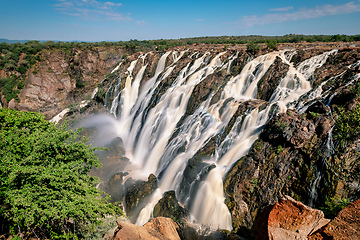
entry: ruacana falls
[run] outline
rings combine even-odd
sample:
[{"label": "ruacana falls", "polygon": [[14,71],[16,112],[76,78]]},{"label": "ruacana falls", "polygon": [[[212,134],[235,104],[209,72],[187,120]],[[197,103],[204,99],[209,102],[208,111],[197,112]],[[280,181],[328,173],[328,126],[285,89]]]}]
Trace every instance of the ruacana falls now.
[{"label": "ruacana falls", "polygon": [[[5,145],[11,124],[18,127],[12,131],[39,134],[24,123],[7,123],[10,111],[40,112],[51,126],[67,125],[68,130],[82,128],[73,139],[55,140],[44,153],[67,163],[66,154],[72,154],[72,158],[85,159],[80,165],[75,164],[68,168],[84,167],[76,171],[89,177],[92,186],[101,191],[102,197],[108,196],[107,202],[122,213],[111,219],[109,212],[100,214],[113,225],[96,238],[74,229],[78,220],[73,217],[56,218],[56,224],[63,224],[66,234],[73,232],[85,239],[316,239],[359,239],[360,213],[360,164],[359,159],[360,137],[360,41],[347,42],[279,43],[273,50],[261,43],[255,50],[242,44],[194,44],[155,50],[137,51],[128,47],[110,46],[59,48],[45,48],[37,53],[39,61],[28,71],[22,88],[14,98],[10,98],[3,90],[1,98],[0,126]],[[9,217],[13,204],[17,203],[16,209],[26,209],[27,205],[0,196],[3,225],[0,240],[15,235],[33,239],[50,238],[34,220],[19,220]],[[23,162],[10,173],[11,180],[0,186],[7,191],[18,180],[18,188],[25,185],[16,176],[42,181],[41,188],[58,189],[46,176],[28,177],[33,170],[22,170]],[[94,152],[101,162],[100,168],[85,158],[86,154],[76,152],[76,143],[81,137],[88,138],[87,146],[96,147]],[[76,191],[68,196],[63,191],[54,202],[53,207],[65,197],[79,203],[75,194],[85,194],[85,189]],[[8,228],[17,221],[29,230]],[[66,181],[73,181],[77,190],[78,179],[69,176]],[[3,170],[15,163],[4,162]],[[0,71],[2,77],[6,75],[6,68]],[[20,144],[18,149],[29,149]],[[49,224],[51,231],[58,229]],[[36,146],[40,143],[36,141],[30,144]],[[14,118],[19,122],[20,115]]]}]

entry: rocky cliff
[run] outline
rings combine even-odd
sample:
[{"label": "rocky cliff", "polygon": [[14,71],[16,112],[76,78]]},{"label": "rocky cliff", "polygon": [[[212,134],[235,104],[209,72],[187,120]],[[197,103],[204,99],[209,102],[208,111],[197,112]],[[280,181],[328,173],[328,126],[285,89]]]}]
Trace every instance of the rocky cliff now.
[{"label": "rocky cliff", "polygon": [[[118,118],[116,122],[105,117],[94,120],[97,124],[86,126],[99,128],[94,132],[105,134],[110,151],[101,156],[104,168],[92,173],[101,177],[104,182],[101,187],[111,195],[114,201],[122,200],[131,219],[138,224],[152,216],[171,217],[180,224],[184,224],[183,218],[190,218],[214,229],[225,229],[245,238],[254,238],[265,227],[263,217],[270,206],[300,206],[300,202],[314,208],[321,208],[327,217],[333,218],[341,204],[352,202],[360,197],[359,176],[360,118],[360,43],[307,44],[279,44],[279,51],[272,52],[265,48],[257,52],[247,52],[244,46],[202,45],[174,49],[164,52],[135,53],[124,59],[122,49],[91,49],[84,51],[73,49],[71,53],[42,51],[42,60],[28,75],[25,87],[20,94],[20,103],[10,102],[8,107],[43,112],[50,119],[70,103],[82,100],[99,85],[103,92],[95,96],[85,114],[93,113],[96,104]],[[314,213],[317,222],[304,236],[310,233],[323,215],[317,209]],[[286,227],[282,234],[290,229],[295,240],[297,227]],[[117,66],[117,71],[106,77]],[[277,224],[273,218],[271,228]]]},{"label": "rocky cliff", "polygon": [[[93,92],[97,85],[119,64],[125,51],[122,47],[89,47],[84,49],[72,48],[71,50],[54,48],[49,50],[45,49],[37,54],[39,60],[26,74],[24,83],[24,87],[20,92],[18,101],[12,99],[9,103],[2,97],[2,104],[3,106],[24,111],[33,111],[43,113],[47,119],[50,119],[60,112],[69,105],[86,99],[90,99]],[[1,72],[1,76],[5,76],[8,74],[19,74],[15,72],[6,72],[4,68]]]}]

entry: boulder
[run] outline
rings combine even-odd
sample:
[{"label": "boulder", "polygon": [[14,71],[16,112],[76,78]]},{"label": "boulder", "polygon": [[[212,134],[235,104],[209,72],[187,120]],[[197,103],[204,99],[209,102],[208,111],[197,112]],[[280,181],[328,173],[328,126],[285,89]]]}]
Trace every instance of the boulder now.
[{"label": "boulder", "polygon": [[165,237],[172,240],[180,239],[178,232],[179,227],[178,226],[172,219],[163,217],[156,217],[143,226],[149,229],[152,229],[160,233]]},{"label": "boulder", "polygon": [[303,239],[307,239],[307,236],[316,229],[318,229],[320,224],[325,224],[329,221],[324,221],[324,215],[322,211],[311,208],[295,200],[288,196],[285,196],[273,205],[269,206],[259,213],[255,221],[255,232],[257,232],[256,239],[260,240],[271,239],[275,240],[290,239],[298,240]]},{"label": "boulder", "polygon": [[360,239],[360,198],[354,202],[340,211],[338,215],[329,223],[309,236],[310,240],[340,239],[344,239],[351,240]]},{"label": "boulder", "polygon": [[147,223],[143,226],[137,226],[131,223],[122,221],[117,221],[118,226],[114,233],[114,236],[110,239],[115,240],[131,240],[135,239],[156,240],[181,240],[177,232],[178,227],[176,223],[172,220],[168,218],[159,217],[154,219]]}]

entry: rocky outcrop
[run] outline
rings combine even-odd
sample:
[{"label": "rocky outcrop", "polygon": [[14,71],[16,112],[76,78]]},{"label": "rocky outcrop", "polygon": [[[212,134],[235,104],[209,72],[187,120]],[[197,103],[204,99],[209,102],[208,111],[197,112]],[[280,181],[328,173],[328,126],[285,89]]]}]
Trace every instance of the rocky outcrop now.
[{"label": "rocky outcrop", "polygon": [[286,194],[305,203],[309,203],[309,201],[312,197],[309,188],[319,169],[323,160],[325,150],[323,143],[327,139],[329,131],[334,123],[328,113],[329,109],[321,103],[315,102],[309,106],[306,114],[299,114],[294,110],[288,110],[287,112],[274,117],[265,127],[260,137],[254,144],[252,148],[248,154],[239,160],[228,174],[224,182],[224,188],[227,195],[227,204],[231,212],[234,231],[241,235],[249,235],[258,212],[265,208],[266,206],[274,204]]},{"label": "rocky outcrop", "polygon": [[262,100],[269,101],[272,94],[278,85],[280,81],[286,74],[289,68],[288,64],[283,63],[281,59],[277,57],[274,62],[266,73],[257,84],[258,89],[257,98]]},{"label": "rocky outcrop", "polygon": [[274,204],[267,207],[257,215],[253,231],[257,233],[256,238],[258,240],[268,240],[266,239],[280,240],[285,239],[289,240],[293,239],[300,240],[306,240],[308,235],[316,229],[321,227],[331,220],[324,219],[324,214],[319,210],[313,209],[287,196],[286,196]]},{"label": "rocky outcrop", "polygon": [[63,110],[69,104],[75,102],[79,102],[87,97],[91,95],[97,84],[101,82],[104,78],[119,62],[124,51],[123,49],[114,47],[109,48],[103,47],[95,49],[72,49],[71,52],[63,50],[43,50],[39,56],[41,60],[27,74],[24,88],[19,95],[20,99],[19,102],[14,101],[10,107],[17,110],[40,112],[44,114],[46,119],[50,119]]},{"label": "rocky outcrop", "polygon": [[342,239],[346,239],[351,240],[360,239],[360,199],[359,199],[346,207],[328,224],[317,231],[310,235],[309,240],[313,240]]},{"label": "rocky outcrop", "polygon": [[174,240],[180,239],[179,235],[178,234],[179,227],[178,226],[174,221],[168,218],[162,217],[156,217],[144,225],[144,227],[151,229],[153,229],[160,233],[165,237],[169,239]]},{"label": "rocky outcrop", "polygon": [[145,206],[147,198],[156,190],[158,186],[158,182],[157,179],[154,174],[150,174],[148,178],[148,181],[135,181],[130,178],[126,180],[125,185],[126,189],[125,198],[125,206],[126,214],[130,217],[136,219],[137,216],[142,208]]},{"label": "rocky outcrop", "polygon": [[120,221],[117,222],[118,226],[114,233],[114,236],[110,239],[115,240],[131,240],[135,239],[154,240],[181,240],[177,231],[178,227],[175,222],[168,218],[158,217],[145,224],[144,226],[137,226],[131,223]]},{"label": "rocky outcrop", "polygon": [[313,139],[316,133],[316,138],[324,138],[329,132],[334,123],[331,117],[325,115],[329,110],[323,103],[318,101],[308,107],[306,115],[300,115],[294,110],[288,110],[286,114],[281,114],[277,117],[272,119],[268,124],[263,133],[264,140],[271,142],[276,145],[282,144],[286,146],[290,146],[295,149],[302,149],[307,152],[312,152],[314,147],[318,142]]},{"label": "rocky outcrop", "polygon": [[175,195],[175,191],[167,191],[169,192],[165,192],[163,198],[161,198],[155,206],[153,212],[154,217],[167,217],[172,219],[176,221],[177,222],[181,222],[183,218],[187,217],[189,214],[188,210],[179,204]]}]

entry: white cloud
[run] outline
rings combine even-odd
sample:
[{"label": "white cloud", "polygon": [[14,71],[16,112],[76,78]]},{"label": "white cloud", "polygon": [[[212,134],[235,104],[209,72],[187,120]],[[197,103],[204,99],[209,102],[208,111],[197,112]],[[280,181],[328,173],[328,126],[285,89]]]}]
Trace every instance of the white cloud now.
[{"label": "white cloud", "polygon": [[275,11],[282,12],[291,10],[294,8],[291,6],[287,7],[279,8],[269,9],[269,11]]},{"label": "white cloud", "polygon": [[142,26],[146,24],[147,23],[143,20],[139,21],[136,22],[137,25],[141,25]]},{"label": "white cloud", "polygon": [[235,23],[242,27],[250,27],[254,25],[262,25],[272,23],[277,23],[289,21],[293,21],[305,19],[319,18],[321,17],[334,15],[347,14],[355,12],[360,12],[360,5],[353,2],[351,2],[341,5],[325,5],[319,6],[312,8],[302,8],[298,10],[293,12],[279,13],[266,14],[261,16],[254,15],[250,16],[245,16],[237,21]]},{"label": "white cloud", "polygon": [[122,3],[117,3],[108,1],[104,2],[95,0],[58,0],[57,4],[54,5],[56,9],[62,13],[67,15],[79,17],[85,20],[92,20],[99,21],[103,20],[126,21],[131,21],[131,18],[119,12],[118,13],[118,8],[122,6]]},{"label": "white cloud", "polygon": [[196,21],[199,21],[202,22],[206,20],[202,19],[193,19]]}]

